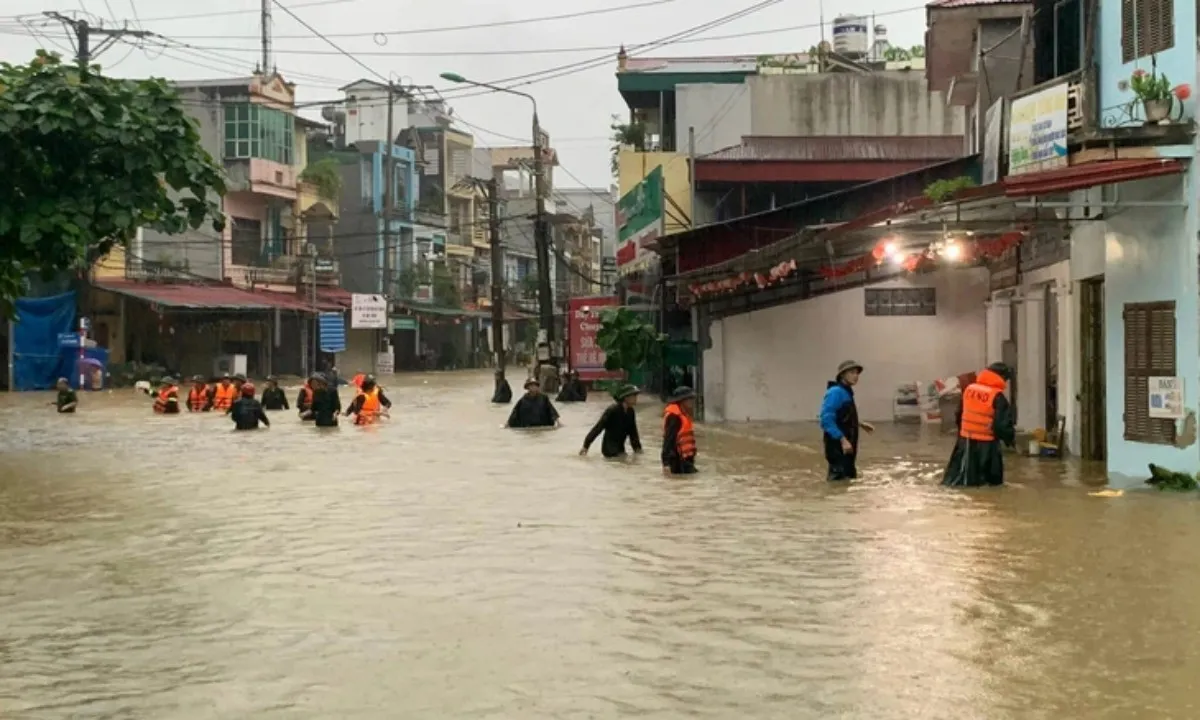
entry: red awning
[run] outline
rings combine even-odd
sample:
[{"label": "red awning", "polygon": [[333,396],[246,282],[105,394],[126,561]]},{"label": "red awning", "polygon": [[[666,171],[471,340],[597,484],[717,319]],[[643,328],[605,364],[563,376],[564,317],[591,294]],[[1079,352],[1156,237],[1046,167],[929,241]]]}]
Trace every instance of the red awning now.
[{"label": "red awning", "polygon": [[[229,310],[252,311],[285,310],[307,312],[313,312],[313,304],[299,295],[269,291],[253,291],[220,284],[160,283],[142,282],[119,279],[98,279],[93,283],[96,288],[134,298],[165,307],[198,310]],[[317,310],[341,310],[340,306],[318,301]]]},{"label": "red awning", "polygon": [[1182,173],[1186,166],[1179,160],[1159,158],[1104,160],[1040,172],[1007,176],[1003,181],[1006,197],[1029,197],[1041,195],[1058,194],[1102,185],[1119,183]]}]

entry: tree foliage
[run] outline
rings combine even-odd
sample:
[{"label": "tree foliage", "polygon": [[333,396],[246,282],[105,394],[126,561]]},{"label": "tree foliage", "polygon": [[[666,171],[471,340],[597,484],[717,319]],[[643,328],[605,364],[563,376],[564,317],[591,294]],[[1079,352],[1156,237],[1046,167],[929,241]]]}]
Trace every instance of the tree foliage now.
[{"label": "tree foliage", "polygon": [[620,123],[618,115],[613,115],[610,124],[611,134],[610,139],[612,143],[610,163],[612,172],[615,177],[618,173],[619,167],[619,154],[623,146],[631,146],[638,151],[644,151],[647,131],[645,124],[635,119],[628,123]]},{"label": "tree foliage", "polygon": [[625,307],[603,309],[601,316],[601,326],[596,335],[596,343],[606,354],[605,366],[608,371],[623,370],[628,374],[647,366],[653,367],[660,363],[665,336],[658,333],[652,324],[644,321],[638,313]]},{"label": "tree foliage", "polygon": [[335,201],[339,199],[343,184],[340,161],[333,157],[325,157],[307,165],[300,175],[300,180],[312,184],[317,190],[319,196],[328,200]]},{"label": "tree foliage", "polygon": [[115,245],[125,245],[141,227],[174,234],[210,222],[218,233],[225,226],[218,199],[225,192],[224,171],[203,148],[194,122],[186,115],[176,92],[164,79],[128,80],[103,77],[95,67],[85,70],[63,63],[58,56],[41,51],[28,65],[0,64],[0,300],[6,307],[22,293],[24,276],[32,271],[47,275],[84,266],[89,258],[105,254]]}]

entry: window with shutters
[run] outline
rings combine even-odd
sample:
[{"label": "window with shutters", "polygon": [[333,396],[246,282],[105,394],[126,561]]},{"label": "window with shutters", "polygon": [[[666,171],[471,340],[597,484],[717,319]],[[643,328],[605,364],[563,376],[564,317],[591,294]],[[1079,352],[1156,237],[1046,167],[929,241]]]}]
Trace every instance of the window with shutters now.
[{"label": "window with shutters", "polygon": [[1121,0],[1121,37],[1123,62],[1127,63],[1139,58],[1144,57],[1170,49],[1174,46],[1174,0]]},{"label": "window with shutters", "polygon": [[864,314],[869,317],[902,316],[937,316],[936,288],[865,288],[864,293]]},{"label": "window with shutters", "polygon": [[1175,420],[1149,417],[1149,378],[1159,376],[1175,377],[1176,373],[1176,326],[1174,302],[1126,303],[1123,310],[1124,331],[1124,438],[1131,441],[1158,444],[1174,444],[1176,431]]}]

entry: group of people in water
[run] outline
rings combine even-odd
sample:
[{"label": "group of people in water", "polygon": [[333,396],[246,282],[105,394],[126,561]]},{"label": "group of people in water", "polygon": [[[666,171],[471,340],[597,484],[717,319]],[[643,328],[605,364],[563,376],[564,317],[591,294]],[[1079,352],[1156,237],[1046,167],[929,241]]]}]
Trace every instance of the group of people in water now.
[{"label": "group of people in water", "polygon": [[[1012,375],[1012,369],[1004,363],[992,363],[963,387],[955,418],[958,438],[942,477],[942,485],[958,487],[997,486],[1004,483],[1003,444],[1011,448],[1015,443],[1015,425],[1010,403],[1004,394]],[[835,379],[828,383],[819,414],[829,481],[846,481],[858,478],[857,460],[861,430],[869,434],[875,430],[872,425],[859,419],[853,392],[863,372],[863,365],[847,360],[839,365]]]},{"label": "group of people in water", "polygon": [[[638,455],[643,451],[635,410],[641,390],[634,385],[624,385],[613,393],[614,402],[606,408],[585,437],[579,455],[586,456],[595,440],[601,437],[601,454],[609,460],[628,456],[627,446]],[[664,412],[661,460],[664,475],[695,474],[697,451],[693,419],[695,392],[690,387],[679,386],[668,397]],[[520,429],[557,427],[561,425],[559,414],[547,395],[542,392],[541,383],[536,374],[524,383],[525,394],[516,401],[505,424],[506,428]],[[575,371],[567,373],[557,400],[561,402],[586,402],[588,390]],[[493,403],[505,404],[511,400],[511,392],[502,372],[497,373]]]}]

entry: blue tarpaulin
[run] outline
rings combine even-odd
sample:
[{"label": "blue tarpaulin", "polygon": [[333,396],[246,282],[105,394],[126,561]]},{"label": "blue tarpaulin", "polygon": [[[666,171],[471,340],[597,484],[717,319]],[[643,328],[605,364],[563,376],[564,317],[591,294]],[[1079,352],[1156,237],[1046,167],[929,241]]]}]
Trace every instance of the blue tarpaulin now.
[{"label": "blue tarpaulin", "polygon": [[338,353],[346,351],[346,334],[344,317],[341,312],[319,314],[320,351],[330,353]]},{"label": "blue tarpaulin", "polygon": [[[14,388],[21,391],[44,390],[53,388],[59,377],[66,377],[77,390],[79,386],[80,362],[76,321],[76,293],[71,292],[50,297],[17,299],[16,304],[17,315],[13,335]],[[84,354],[88,380],[95,369],[106,369],[110,352],[104,348],[86,348]]]},{"label": "blue tarpaulin", "polygon": [[20,391],[51,389],[65,369],[69,372],[74,366],[73,362],[63,367],[64,355],[72,351],[77,357],[78,351],[65,350],[59,346],[59,334],[75,331],[76,293],[69,292],[59,295],[42,298],[21,298],[16,301],[17,316],[13,332],[13,355],[14,369],[13,386]]}]

